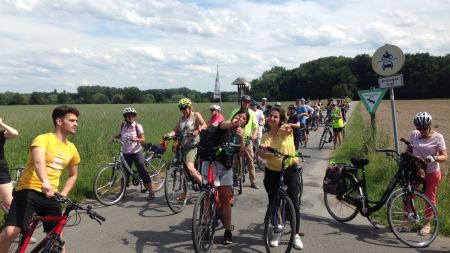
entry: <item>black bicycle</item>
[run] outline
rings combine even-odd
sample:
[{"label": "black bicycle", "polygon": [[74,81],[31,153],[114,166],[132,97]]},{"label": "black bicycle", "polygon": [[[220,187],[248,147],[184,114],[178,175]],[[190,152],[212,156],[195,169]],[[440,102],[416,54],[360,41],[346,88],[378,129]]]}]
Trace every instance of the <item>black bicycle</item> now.
[{"label": "black bicycle", "polygon": [[[399,154],[394,150],[376,150],[382,152],[396,160],[398,169],[388,186],[380,200],[374,201],[369,200],[367,191],[365,171],[364,166],[368,164],[369,160],[361,158],[352,158],[351,162],[353,166],[343,164],[339,165],[341,170],[340,183],[341,187],[337,195],[324,192],[324,200],[328,213],[336,220],[342,222],[347,222],[351,220],[359,213],[368,218],[372,225],[376,228],[376,226],[370,215],[379,210],[387,203],[387,219],[391,230],[398,239],[405,244],[411,247],[426,247],[432,243],[438,234],[440,224],[436,207],[432,203],[430,199],[422,192],[416,189],[423,179],[418,175],[417,160],[410,152],[406,152]],[[426,223],[430,223],[430,233],[422,236],[420,232]],[[401,141],[410,147],[410,143],[402,138]],[[424,215],[427,213],[432,213],[432,215]],[[397,184],[401,187],[396,189]]]},{"label": "black bicycle", "polygon": [[325,122],[325,126],[322,134],[320,139],[319,146],[319,150],[321,150],[324,146],[325,143],[332,143],[334,140],[334,138],[331,126],[331,122]]},{"label": "black bicycle", "polygon": [[[276,192],[273,201],[268,206],[264,220],[264,233],[263,237],[265,246],[267,252],[290,252],[293,246],[293,242],[296,232],[296,217],[294,205],[287,192],[284,182],[284,178],[286,171],[286,167],[287,161],[292,158],[299,157],[302,159],[311,157],[298,153],[294,155],[289,155],[283,154],[276,150],[270,147],[266,150],[275,156],[283,156],[282,164],[282,168],[280,172],[280,184],[279,188]],[[303,189],[303,181],[301,176],[301,185],[300,190],[299,199],[300,201]],[[278,245],[271,245],[270,243],[275,237]],[[298,172],[302,171],[301,165],[297,165]]]}]

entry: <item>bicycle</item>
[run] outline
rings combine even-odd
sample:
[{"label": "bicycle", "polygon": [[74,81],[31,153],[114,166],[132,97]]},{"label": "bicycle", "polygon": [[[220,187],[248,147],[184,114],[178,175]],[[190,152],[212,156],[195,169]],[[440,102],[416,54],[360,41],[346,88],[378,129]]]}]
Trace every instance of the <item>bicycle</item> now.
[{"label": "bicycle", "polygon": [[[358,213],[367,218],[372,225],[377,228],[370,215],[379,210],[387,203],[387,218],[391,230],[398,239],[403,243],[413,248],[426,247],[432,243],[438,234],[440,224],[436,207],[432,203],[430,199],[422,192],[415,189],[416,184],[420,183],[421,179],[412,165],[415,158],[408,152],[399,154],[394,150],[376,150],[382,152],[396,160],[398,169],[381,198],[377,201],[373,201],[369,200],[367,190],[365,172],[364,166],[368,164],[369,160],[361,158],[352,158],[351,162],[354,166],[341,164],[342,170],[341,172],[343,188],[339,194],[335,195],[324,192],[324,201],[328,212],[334,219],[340,222],[347,222],[355,218]],[[429,236],[420,236],[419,232],[424,222],[431,221],[431,231]],[[433,211],[433,217],[425,217],[425,209]],[[410,143],[402,138],[400,140],[410,147]],[[405,224],[409,227],[408,231],[402,231]],[[402,186],[395,190],[396,185]]]},{"label": "bicycle", "polygon": [[[138,174],[134,172],[126,162],[122,151],[120,150],[119,154],[115,156],[112,154],[113,158],[113,162],[107,164],[97,171],[93,184],[94,197],[102,204],[107,206],[116,204],[124,197],[126,189],[129,185],[129,175],[134,186],[140,186],[141,193],[145,193],[147,190],[143,185],[142,181]],[[163,141],[160,147],[154,146],[150,144],[143,144],[144,148],[145,167],[152,181],[152,186],[154,191],[157,191],[161,189],[164,183],[165,173],[164,169],[166,165],[166,161],[163,156],[166,144]],[[115,140],[112,142],[118,142],[123,145],[127,140],[123,141]]]},{"label": "bicycle", "polygon": [[[208,167],[208,173],[207,180],[204,179],[202,188],[204,189],[203,193],[198,196],[193,212],[192,223],[192,236],[195,252],[209,252],[213,245],[215,230],[223,218],[221,205],[219,201],[218,190],[215,184],[214,172],[213,165],[214,161],[210,161]],[[239,148],[241,144],[225,143],[219,148],[229,149],[235,147]]]},{"label": "bicycle", "polygon": [[[188,136],[172,135],[170,136],[165,136],[164,139],[166,141],[172,140],[172,151],[174,155],[168,166],[164,185],[164,192],[166,201],[169,207],[174,213],[178,213],[182,211],[187,203],[188,195],[188,183],[192,181],[192,188],[196,191],[200,190],[198,185],[192,177],[189,172],[185,163],[183,159],[183,154],[185,151],[196,147],[196,145],[190,145],[182,147],[179,144],[180,138]],[[200,161],[196,160],[197,168]]]},{"label": "bicycle", "polygon": [[62,252],[65,241],[62,241],[61,234],[70,217],[69,214],[74,210],[79,216],[79,210],[84,211],[91,219],[95,220],[100,224],[106,220],[104,217],[93,211],[91,206],[84,207],[58,194],[55,194],[54,198],[61,203],[67,204],[66,208],[62,216],[35,216],[28,224],[26,231],[21,231],[23,232],[19,240],[14,241],[8,252],[15,253],[24,253],[29,245],[31,236],[32,236],[38,224],[40,224],[44,222],[57,223],[57,226],[50,231],[30,252],[53,253],[57,253]]},{"label": "bicycle", "polygon": [[325,124],[325,126],[322,134],[320,139],[319,146],[319,150],[321,150],[324,146],[325,143],[331,143],[334,141],[334,137],[331,126],[331,122],[327,121]]},{"label": "bicycle", "polygon": [[[286,171],[286,167],[287,161],[291,158],[300,157],[304,162],[304,158],[308,158],[311,157],[297,152],[295,155],[289,155],[283,154],[276,150],[270,147],[267,147],[267,151],[271,153],[275,156],[281,156],[283,157],[279,180],[280,185],[272,202],[268,206],[264,220],[264,233],[263,237],[265,246],[267,252],[290,252],[293,246],[294,238],[296,234],[296,219],[295,208],[293,203],[287,192],[287,188],[284,183],[284,178]],[[278,246],[274,248],[270,246],[270,242],[274,236],[279,237]],[[303,189],[303,181],[302,179],[299,196],[298,195],[300,201]],[[301,165],[297,165],[297,170],[302,171]],[[273,233],[269,233],[272,229]]]}]

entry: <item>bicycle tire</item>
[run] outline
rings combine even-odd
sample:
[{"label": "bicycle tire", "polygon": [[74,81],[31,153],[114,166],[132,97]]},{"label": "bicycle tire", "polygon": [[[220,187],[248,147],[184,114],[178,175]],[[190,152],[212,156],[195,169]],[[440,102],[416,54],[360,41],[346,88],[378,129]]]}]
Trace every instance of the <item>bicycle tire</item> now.
[{"label": "bicycle tire", "polygon": [[216,215],[216,208],[214,198],[211,192],[202,192],[197,199],[194,209],[193,213],[192,222],[192,238],[195,252],[210,252],[213,245],[214,239],[215,229],[216,229],[214,220]]},{"label": "bicycle tire", "polygon": [[[286,195],[281,195],[279,201],[279,206],[278,203],[271,203],[267,209],[264,221],[264,235],[263,235],[266,252],[290,252],[293,246],[293,243],[296,232],[296,219],[294,206],[291,199]],[[281,236],[277,247],[270,247],[270,242],[273,236],[277,234]],[[274,205],[278,205],[275,208]],[[277,226],[281,224],[281,227]]]},{"label": "bicycle tire", "polygon": [[343,173],[342,176],[346,186],[346,189],[344,193],[338,195],[334,195],[324,192],[324,203],[327,210],[330,215],[336,220],[340,222],[346,222],[350,221],[355,218],[358,213],[360,209],[359,204],[360,202],[359,197],[361,194],[357,183],[353,177],[347,173]]},{"label": "bicycle tire", "polygon": [[323,147],[325,143],[329,137],[328,138],[327,133],[329,133],[329,130],[328,132],[327,128],[326,126],[321,136],[319,144],[319,149],[320,151]]},{"label": "bicycle tire", "polygon": [[176,166],[169,166],[166,172],[164,187],[165,198],[167,203],[169,207],[174,213],[178,213],[182,211],[187,203],[188,192],[187,185],[187,180],[184,172],[184,168],[180,168]]},{"label": "bicycle tire", "polygon": [[[387,215],[390,228],[394,235],[403,243],[414,248],[423,248],[429,246],[436,238],[439,233],[440,223],[436,207],[435,207],[431,201],[424,193],[417,191],[411,192],[409,193],[402,190],[393,193],[389,198],[387,206]],[[431,224],[431,229],[428,235],[424,236],[419,233],[427,219],[429,219]],[[425,214],[425,209],[428,208],[433,212],[433,218],[427,218]],[[400,231],[399,226],[408,227],[410,231]],[[413,207],[414,211],[409,209],[408,207]],[[405,212],[408,212],[407,216],[405,218]]]},{"label": "bicycle tire", "polygon": [[299,197],[298,195],[299,206],[301,206],[301,201],[303,190],[303,180],[302,169],[300,169],[298,173],[299,179]]},{"label": "bicycle tire", "polygon": [[257,169],[263,172],[265,171],[265,164],[266,164],[265,160],[261,159],[256,153],[255,155],[255,164]]},{"label": "bicycle tire", "polygon": [[93,184],[93,190],[95,198],[102,204],[107,206],[116,204],[124,197],[127,183],[127,177],[124,172],[122,168],[116,168],[116,165],[111,163],[98,170],[95,177]]},{"label": "bicycle tire", "polygon": [[151,179],[153,191],[154,192],[161,190],[165,182],[166,172],[165,167],[166,169],[167,165],[166,161],[163,156],[162,156],[158,154],[154,154],[147,157],[145,157],[145,160],[146,170],[149,175]]}]

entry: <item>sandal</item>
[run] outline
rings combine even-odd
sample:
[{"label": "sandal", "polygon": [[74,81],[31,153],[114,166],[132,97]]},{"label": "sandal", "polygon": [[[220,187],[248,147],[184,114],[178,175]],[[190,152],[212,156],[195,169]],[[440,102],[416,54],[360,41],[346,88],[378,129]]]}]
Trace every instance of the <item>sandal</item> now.
[{"label": "sandal", "polygon": [[147,200],[153,200],[155,196],[153,192],[149,193],[149,194],[147,198]]},{"label": "sandal", "polygon": [[424,225],[420,231],[419,230],[419,235],[424,236],[428,236],[430,234],[431,226],[429,225]]},{"label": "sandal", "polygon": [[411,228],[407,222],[402,222],[401,224],[396,227],[396,230],[401,233],[402,232],[410,232],[411,230]]}]

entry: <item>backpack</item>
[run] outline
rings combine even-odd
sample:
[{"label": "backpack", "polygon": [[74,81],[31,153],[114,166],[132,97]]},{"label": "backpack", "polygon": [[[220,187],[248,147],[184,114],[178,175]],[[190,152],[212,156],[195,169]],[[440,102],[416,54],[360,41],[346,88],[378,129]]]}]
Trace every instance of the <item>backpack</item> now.
[{"label": "backpack", "polygon": [[227,130],[221,129],[220,126],[216,126],[210,125],[204,130],[200,131],[200,140],[198,144],[198,151],[197,149],[198,154],[202,160],[217,161],[221,162],[226,168],[230,168],[232,161],[233,153],[225,149],[219,147],[226,142],[229,135]]},{"label": "backpack", "polygon": [[343,168],[337,165],[331,165],[327,167],[325,175],[323,181],[323,191],[326,193],[334,195],[339,195],[345,192],[345,191],[347,187],[346,183],[342,176],[341,172]]}]

